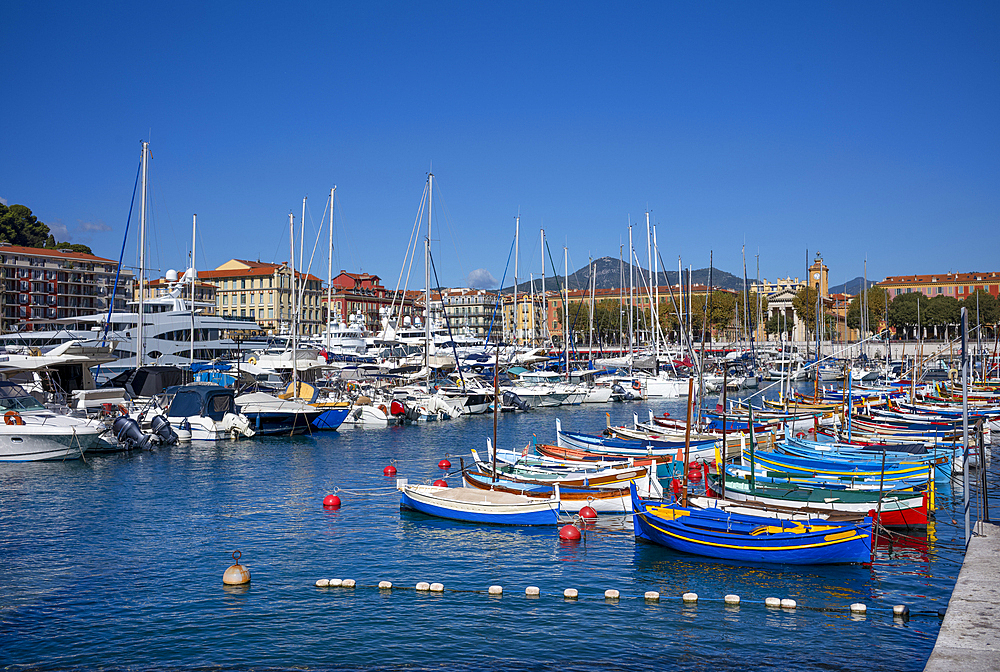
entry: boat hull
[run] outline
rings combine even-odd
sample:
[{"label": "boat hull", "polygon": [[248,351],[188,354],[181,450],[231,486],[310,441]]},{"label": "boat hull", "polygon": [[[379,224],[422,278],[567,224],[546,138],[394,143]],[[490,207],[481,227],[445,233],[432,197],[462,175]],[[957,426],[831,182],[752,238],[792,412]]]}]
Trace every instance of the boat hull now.
[{"label": "boat hull", "polygon": [[507,493],[487,492],[463,488],[449,488],[433,486],[401,485],[400,509],[411,510],[437,517],[467,522],[500,525],[529,526],[554,525],[558,522],[559,502],[556,498],[539,502]]}]

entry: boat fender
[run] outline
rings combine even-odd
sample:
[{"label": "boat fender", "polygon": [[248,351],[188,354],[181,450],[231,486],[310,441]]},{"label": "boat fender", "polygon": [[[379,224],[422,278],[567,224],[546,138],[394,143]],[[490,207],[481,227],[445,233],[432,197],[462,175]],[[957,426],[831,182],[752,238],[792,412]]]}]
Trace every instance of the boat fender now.
[{"label": "boat fender", "polygon": [[4,415],[4,421],[6,425],[24,425],[25,422],[18,412],[14,410],[8,410]]},{"label": "boat fender", "polygon": [[255,357],[250,357],[247,361],[248,361],[248,363],[252,365],[256,365],[257,361]]},{"label": "boat fender", "polygon": [[806,437],[806,434],[803,432],[799,432],[796,434],[796,438],[802,439]]}]

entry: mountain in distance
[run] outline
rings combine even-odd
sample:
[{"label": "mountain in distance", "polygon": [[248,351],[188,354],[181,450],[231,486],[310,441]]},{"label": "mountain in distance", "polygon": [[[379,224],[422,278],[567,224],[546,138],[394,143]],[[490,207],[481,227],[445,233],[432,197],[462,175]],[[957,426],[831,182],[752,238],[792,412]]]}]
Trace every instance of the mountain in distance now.
[{"label": "mountain in distance", "polygon": [[[616,258],[610,257],[603,257],[593,261],[595,288],[602,289],[628,288],[630,266]],[[713,287],[732,290],[742,290],[744,279],[716,268],[711,271]],[[570,290],[586,290],[590,287],[589,266],[584,266],[568,276],[567,284]],[[518,282],[517,289],[519,293],[538,292],[542,290],[542,281],[537,277],[534,281]],[[691,270],[692,282],[696,285],[709,285],[710,268]],[[658,272],[656,280],[660,286],[673,285],[677,283],[678,271]],[[648,276],[647,270],[637,266],[632,266],[633,281],[636,286],[644,285]],[[545,289],[549,291],[557,291],[563,286],[564,278],[560,273],[558,280],[548,275],[545,279]],[[509,286],[501,290],[502,293],[513,293],[513,287]],[[684,283],[688,281],[686,269]]]},{"label": "mountain in distance", "polygon": [[[841,294],[856,295],[860,293],[865,281],[862,276],[858,276],[858,277],[836,286],[829,287],[828,292],[831,294]],[[868,288],[873,286],[878,283],[872,280],[868,280]]]}]

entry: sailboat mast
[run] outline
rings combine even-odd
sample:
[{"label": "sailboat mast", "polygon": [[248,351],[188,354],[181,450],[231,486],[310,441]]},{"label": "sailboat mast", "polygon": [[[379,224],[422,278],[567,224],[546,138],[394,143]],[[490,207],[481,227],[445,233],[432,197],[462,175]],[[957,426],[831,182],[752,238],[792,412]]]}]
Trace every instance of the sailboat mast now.
[{"label": "sailboat mast", "polygon": [[569,382],[570,378],[569,353],[569,338],[570,332],[569,319],[569,307],[568,300],[569,296],[568,279],[568,247],[564,246],[564,299],[563,303],[564,307],[564,342],[566,381]]},{"label": "sailboat mast", "polygon": [[197,215],[193,214],[192,233],[191,263],[190,292],[191,331],[190,338],[190,359],[192,365],[195,358],[194,352],[195,330],[195,312],[196,264],[195,257],[196,245],[196,229]]},{"label": "sailboat mast", "polygon": [[593,357],[593,328],[594,306],[594,298],[595,282],[593,261],[591,256],[589,263],[588,272],[590,283],[590,300],[588,338],[588,361],[592,361]]},{"label": "sailboat mast", "polygon": [[141,158],[142,168],[141,193],[140,227],[139,262],[139,287],[138,310],[136,338],[136,345],[137,367],[144,366],[144,304],[145,282],[145,261],[147,210],[148,146],[149,142],[143,142]]},{"label": "sailboat mast", "polygon": [[632,235],[632,226],[629,221],[629,246],[630,250],[629,281],[629,318],[628,322],[629,332],[629,368],[630,376],[632,373],[632,367],[634,356],[633,325],[634,302],[633,289],[634,280],[633,275],[633,271],[634,267],[632,262],[634,254]]},{"label": "sailboat mast", "polygon": [[430,371],[431,339],[431,316],[430,263],[432,208],[433,174],[428,172],[428,199],[427,197],[428,211],[427,236],[425,240],[425,361],[425,365],[428,370],[428,380]]},{"label": "sailboat mast", "polygon": [[332,307],[332,263],[333,241],[334,209],[334,205],[336,185],[331,189],[330,202],[329,236],[328,251],[328,277],[327,300],[327,317],[325,345],[328,354],[331,347],[330,338]]},{"label": "sailboat mast", "polygon": [[658,363],[659,351],[659,343],[660,327],[658,309],[659,301],[658,297],[659,283],[658,250],[655,224],[652,229],[652,242],[653,252],[652,256],[654,265],[653,282],[654,287],[653,308],[654,349],[656,356],[656,360]]},{"label": "sailboat mast", "polygon": [[291,312],[290,319],[292,330],[292,374],[293,390],[292,395],[297,397],[298,389],[298,385],[297,368],[295,360],[295,349],[297,346],[297,342],[295,334],[296,296],[296,279],[295,266],[294,243],[294,215],[290,211],[289,216],[290,252],[291,280],[291,304],[290,308]]},{"label": "sailboat mast", "polygon": [[[651,272],[653,268],[651,234],[651,232],[648,209],[645,214],[646,224],[647,261],[647,270]],[[650,334],[654,341],[654,362],[658,362],[658,350],[655,343],[655,331],[650,323]],[[647,285],[647,297],[652,301],[652,276],[650,275]],[[652,318],[653,310],[651,305],[650,315]]]},{"label": "sailboat mast", "polygon": [[544,228],[540,229],[541,255],[541,302],[543,321],[543,325],[540,335],[542,341],[546,340],[548,329],[548,317],[547,306],[545,266],[545,247]]},{"label": "sailboat mast", "polygon": [[513,307],[514,317],[513,323],[514,335],[514,342],[515,346],[519,343],[520,333],[520,321],[518,311],[518,278],[519,268],[518,264],[519,258],[519,212],[515,220],[515,255],[514,260],[515,264],[514,273],[514,303]]}]

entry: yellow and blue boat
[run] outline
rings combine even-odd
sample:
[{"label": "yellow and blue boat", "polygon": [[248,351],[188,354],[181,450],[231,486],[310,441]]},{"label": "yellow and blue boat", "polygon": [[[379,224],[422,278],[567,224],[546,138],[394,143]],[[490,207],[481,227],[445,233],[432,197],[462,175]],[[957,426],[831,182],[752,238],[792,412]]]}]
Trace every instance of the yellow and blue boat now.
[{"label": "yellow and blue boat", "polygon": [[633,519],[635,537],[684,553],[741,562],[808,565],[813,564],[871,563],[872,519],[866,516],[862,523],[832,523],[822,519],[799,520],[785,520],[730,513],[717,509],[693,509],[670,503],[640,499],[633,483],[631,490],[634,513]]}]

